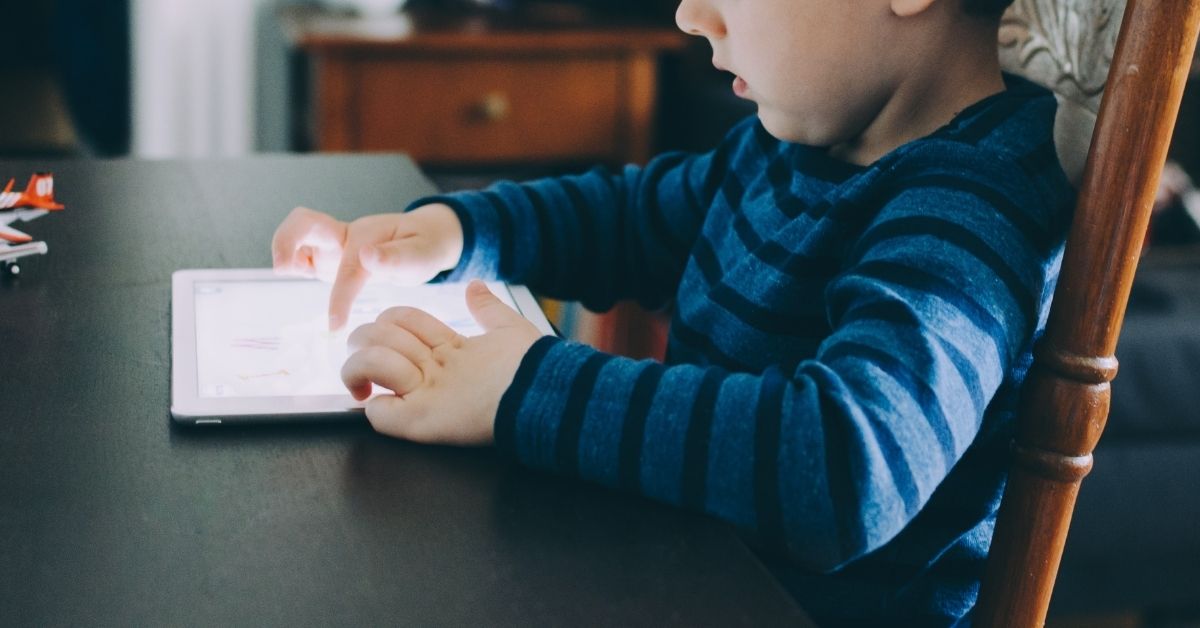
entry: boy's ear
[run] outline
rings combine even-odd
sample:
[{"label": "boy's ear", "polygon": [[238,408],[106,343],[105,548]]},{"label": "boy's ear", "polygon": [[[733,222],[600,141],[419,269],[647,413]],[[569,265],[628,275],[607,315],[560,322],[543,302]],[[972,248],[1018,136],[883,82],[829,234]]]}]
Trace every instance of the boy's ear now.
[{"label": "boy's ear", "polygon": [[893,14],[899,17],[910,17],[918,15],[930,8],[937,0],[890,0],[890,4]]}]

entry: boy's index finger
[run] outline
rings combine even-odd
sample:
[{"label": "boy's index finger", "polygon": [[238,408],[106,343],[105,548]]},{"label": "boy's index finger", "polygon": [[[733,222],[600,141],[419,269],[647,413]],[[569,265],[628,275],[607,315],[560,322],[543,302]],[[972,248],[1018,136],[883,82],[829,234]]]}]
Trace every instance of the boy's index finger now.
[{"label": "boy's index finger", "polygon": [[361,291],[369,277],[369,273],[362,265],[359,259],[357,248],[346,246],[331,288],[329,308],[329,331],[335,331],[340,329],[347,323],[350,311],[355,299]]}]

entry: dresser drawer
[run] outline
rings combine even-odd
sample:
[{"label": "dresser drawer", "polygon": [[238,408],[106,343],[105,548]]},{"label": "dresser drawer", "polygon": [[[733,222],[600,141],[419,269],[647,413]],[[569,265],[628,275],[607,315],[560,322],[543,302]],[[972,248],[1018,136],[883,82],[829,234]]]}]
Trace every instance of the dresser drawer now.
[{"label": "dresser drawer", "polygon": [[372,151],[405,151],[421,163],[453,163],[579,159],[610,159],[621,152],[620,137],[623,129],[619,88],[622,83],[622,66],[618,58],[592,57],[557,59],[520,57],[487,58],[363,56],[354,61],[353,91],[346,103],[349,141],[354,149]]}]

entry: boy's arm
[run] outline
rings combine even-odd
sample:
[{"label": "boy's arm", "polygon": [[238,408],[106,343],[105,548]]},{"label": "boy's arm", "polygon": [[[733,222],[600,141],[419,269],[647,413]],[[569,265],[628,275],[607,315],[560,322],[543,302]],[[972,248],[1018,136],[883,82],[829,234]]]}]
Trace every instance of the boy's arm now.
[{"label": "boy's arm", "polygon": [[643,167],[627,166],[615,174],[599,168],[582,175],[542,179],[524,183],[500,182],[481,192],[465,192],[420,199],[412,207],[438,201],[454,208],[463,224],[464,248],[461,261],[448,278],[497,278],[530,286],[543,295],[566,300],[578,300],[593,310],[606,310],[619,299],[632,298],[653,309],[672,299],[692,244],[697,236],[729,153],[747,125],[743,122],[716,151],[704,154],[665,153]]},{"label": "boy's arm", "polygon": [[996,207],[990,191],[941,188],[936,183],[902,192],[886,205],[860,239],[847,271],[827,287],[832,332],[814,357],[788,372],[774,366],[759,374],[732,373],[715,367],[665,366],[601,354],[588,347],[551,338],[540,339],[527,354],[500,405],[495,427],[496,445],[532,466],[573,474],[713,514],[739,525],[813,569],[831,570],[886,543],[912,519],[975,438],[986,407],[1029,342],[1061,248],[1058,227],[1037,224],[1014,207]]}]

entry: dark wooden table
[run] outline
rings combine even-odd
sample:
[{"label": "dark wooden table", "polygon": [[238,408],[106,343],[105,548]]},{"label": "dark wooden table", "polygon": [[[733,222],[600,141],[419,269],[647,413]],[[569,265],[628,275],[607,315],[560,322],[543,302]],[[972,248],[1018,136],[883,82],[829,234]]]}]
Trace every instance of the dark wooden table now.
[{"label": "dark wooden table", "polygon": [[459,450],[412,445],[377,435],[362,424],[241,428],[176,428],[169,419],[169,301],[171,272],[179,268],[268,266],[270,233],[291,207],[302,203],[346,218],[396,208],[433,188],[407,158],[392,156],[277,157],[213,161],[86,161],[51,163],[0,162],[0,177],[26,178],[32,170],[52,169],[65,210],[23,227],[49,244],[50,254],[27,263],[19,280],[0,284],[0,625],[805,625],[804,615],[729,528],[712,520],[583,484],[523,470],[487,450]]}]

